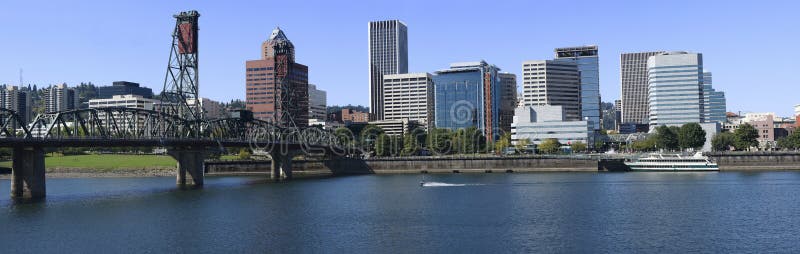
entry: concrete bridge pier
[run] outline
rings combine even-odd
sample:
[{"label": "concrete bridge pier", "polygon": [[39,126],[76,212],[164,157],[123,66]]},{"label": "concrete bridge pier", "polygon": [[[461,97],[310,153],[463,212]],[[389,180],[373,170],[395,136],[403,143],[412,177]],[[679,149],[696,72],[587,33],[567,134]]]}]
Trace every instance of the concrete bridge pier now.
[{"label": "concrete bridge pier", "polygon": [[271,165],[270,178],[275,181],[286,180],[292,180],[292,158],[298,153],[294,152],[289,152],[287,154],[275,151],[270,153],[271,161]]},{"label": "concrete bridge pier", "polygon": [[167,153],[177,161],[177,176],[176,183],[180,186],[202,186],[204,183],[204,161],[206,157],[206,151],[203,149],[189,149],[176,148],[174,149],[169,149]]},{"label": "concrete bridge pier", "polygon": [[12,162],[11,191],[11,197],[16,198],[37,199],[46,197],[44,150],[40,147],[14,147],[13,151]]}]

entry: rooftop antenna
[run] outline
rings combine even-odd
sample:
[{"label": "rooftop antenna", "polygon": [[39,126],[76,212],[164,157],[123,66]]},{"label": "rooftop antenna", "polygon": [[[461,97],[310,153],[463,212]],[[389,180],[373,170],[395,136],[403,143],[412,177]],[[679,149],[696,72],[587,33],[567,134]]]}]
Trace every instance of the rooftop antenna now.
[{"label": "rooftop antenna", "polygon": [[23,70],[24,69],[20,68],[19,75],[19,80],[20,78],[19,84],[20,88],[24,86],[23,83]]}]

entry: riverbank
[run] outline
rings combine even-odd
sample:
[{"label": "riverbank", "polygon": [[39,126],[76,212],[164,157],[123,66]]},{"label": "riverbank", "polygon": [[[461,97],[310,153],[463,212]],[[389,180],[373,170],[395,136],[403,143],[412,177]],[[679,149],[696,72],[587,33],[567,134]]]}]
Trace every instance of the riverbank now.
[{"label": "riverbank", "polygon": [[[400,174],[497,173],[570,172],[626,171],[621,159],[602,159],[598,157],[580,156],[552,156],[530,155],[528,156],[509,156],[505,157],[487,156],[406,157],[361,159],[343,158],[328,160],[296,160],[292,163],[294,178],[315,178],[342,175],[373,174]],[[163,155],[133,155],[99,154],[95,155],[49,156],[45,160],[47,178],[92,178],[115,177],[152,177],[175,176],[176,162],[171,157]],[[720,171],[800,171],[800,152],[729,152],[727,153],[706,153],[710,158],[719,163]],[[206,162],[205,172],[209,175],[268,175],[272,163],[267,160],[217,160]],[[0,179],[10,179],[10,161],[0,162]]]},{"label": "riverbank", "polygon": [[[46,178],[112,178],[135,177],[152,177],[175,176],[175,167],[169,168],[131,168],[125,169],[121,168],[117,169],[101,169],[79,168],[48,168],[45,170],[46,174]],[[0,174],[0,179],[10,179],[11,175],[9,172],[5,174]]]}]

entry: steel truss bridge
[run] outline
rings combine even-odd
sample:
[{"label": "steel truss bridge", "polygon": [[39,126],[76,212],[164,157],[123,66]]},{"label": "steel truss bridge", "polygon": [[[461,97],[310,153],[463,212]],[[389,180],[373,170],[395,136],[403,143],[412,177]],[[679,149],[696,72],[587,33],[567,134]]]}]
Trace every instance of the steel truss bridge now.
[{"label": "steel truss bridge", "polygon": [[14,149],[12,167],[12,197],[35,198],[44,197],[44,147],[131,147],[142,146],[165,147],[170,155],[178,161],[177,184],[182,185],[203,185],[204,160],[209,151],[223,151],[229,147],[245,147],[269,152],[272,158],[271,178],[278,180],[291,179],[291,158],[299,154],[331,156],[347,154],[348,152],[333,133],[316,128],[283,128],[266,121],[256,119],[232,118],[201,120],[188,120],[158,111],[133,108],[112,107],[84,109],[40,114],[29,124],[24,123],[18,114],[12,110],[0,108],[0,147],[10,147]]}]

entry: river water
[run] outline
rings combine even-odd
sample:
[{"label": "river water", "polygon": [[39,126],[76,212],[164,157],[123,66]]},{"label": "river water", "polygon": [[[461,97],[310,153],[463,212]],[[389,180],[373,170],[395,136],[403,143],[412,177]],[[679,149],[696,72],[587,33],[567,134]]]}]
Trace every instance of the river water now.
[{"label": "river water", "polygon": [[[194,190],[177,190],[174,178],[47,179],[48,198],[43,202],[28,204],[15,203],[8,198],[9,180],[0,180],[0,247],[3,253],[84,252],[116,253],[120,252],[243,253],[331,252],[414,253],[449,252],[480,253],[535,252],[645,253],[658,252],[798,252],[800,245],[800,172],[770,172],[766,173],[575,173],[396,175],[373,175],[292,181],[287,183],[269,183],[258,177],[207,177],[205,188]],[[428,186],[422,188],[419,183],[424,178]]]}]

